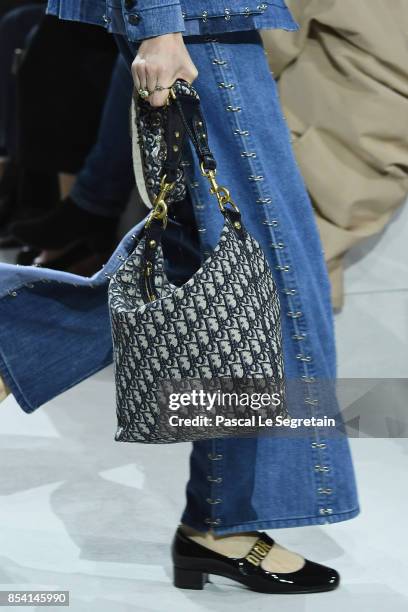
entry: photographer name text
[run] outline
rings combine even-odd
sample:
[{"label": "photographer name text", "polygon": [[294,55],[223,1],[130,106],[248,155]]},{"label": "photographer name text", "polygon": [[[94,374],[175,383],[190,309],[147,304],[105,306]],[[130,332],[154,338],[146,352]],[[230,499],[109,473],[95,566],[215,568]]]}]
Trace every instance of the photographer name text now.
[{"label": "photographer name text", "polygon": [[286,418],[278,415],[275,419],[270,418],[266,418],[258,414],[254,414],[248,417],[238,418],[240,417],[226,417],[222,415],[217,415],[213,417],[205,415],[199,415],[192,417],[182,417],[173,413],[168,419],[170,426],[177,427],[251,427],[287,427],[293,429],[304,427],[336,427],[336,420],[325,416],[320,418],[313,417],[309,418]]}]

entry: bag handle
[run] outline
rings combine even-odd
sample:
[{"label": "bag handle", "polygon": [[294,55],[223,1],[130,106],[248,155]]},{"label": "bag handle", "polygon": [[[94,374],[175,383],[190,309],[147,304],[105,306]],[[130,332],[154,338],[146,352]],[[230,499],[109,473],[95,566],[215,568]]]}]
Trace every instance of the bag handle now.
[{"label": "bag handle", "polygon": [[154,219],[162,220],[165,228],[167,217],[167,210],[166,197],[173,188],[181,158],[183,145],[186,137],[190,139],[196,152],[200,165],[201,173],[210,181],[210,193],[216,195],[221,212],[225,214],[227,203],[239,214],[239,209],[233,201],[229,191],[226,187],[218,185],[216,178],[216,162],[209,147],[207,126],[201,109],[199,97],[193,86],[183,79],[178,79],[170,89],[166,104],[168,109],[165,139],[167,146],[167,153],[166,160],[163,165],[163,174],[159,192],[153,203],[153,210],[148,220],[148,224]]},{"label": "bag handle", "polygon": [[[201,110],[200,101],[193,86],[179,78],[169,93],[169,100],[173,100],[172,105],[177,111],[186,132],[194,146],[198,159],[206,171],[212,170],[216,170],[216,162],[208,144],[208,133],[205,119]],[[171,155],[172,138],[172,134],[169,134],[168,147],[168,154]],[[171,120],[168,124],[171,130]],[[177,86],[180,86],[178,91]]]},{"label": "bag handle", "polygon": [[198,94],[192,86],[182,79],[178,79],[172,86],[166,103],[168,107],[165,139],[167,146],[167,154],[160,186],[160,190],[153,203],[153,208],[144,227],[145,243],[143,257],[143,276],[141,284],[142,294],[146,302],[156,300],[156,290],[154,280],[154,265],[157,246],[160,244],[162,235],[167,225],[168,209],[166,198],[174,186],[181,159],[183,144],[187,137],[191,140],[199,160],[202,175],[206,177],[210,184],[210,193],[216,196],[221,213],[231,224],[234,230],[240,238],[244,238],[244,231],[239,210],[226,187],[219,185],[216,180],[216,162],[209,147],[207,127],[200,105]]}]

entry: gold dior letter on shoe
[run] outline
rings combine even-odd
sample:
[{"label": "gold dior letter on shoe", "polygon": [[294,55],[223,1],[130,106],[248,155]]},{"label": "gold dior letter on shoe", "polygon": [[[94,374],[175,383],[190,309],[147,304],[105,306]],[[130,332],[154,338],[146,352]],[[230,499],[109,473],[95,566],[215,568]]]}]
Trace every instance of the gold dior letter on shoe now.
[{"label": "gold dior letter on shoe", "polygon": [[260,539],[256,541],[256,542],[248,554],[245,558],[247,561],[256,566],[259,566],[261,562],[267,555],[270,550],[273,547]]}]

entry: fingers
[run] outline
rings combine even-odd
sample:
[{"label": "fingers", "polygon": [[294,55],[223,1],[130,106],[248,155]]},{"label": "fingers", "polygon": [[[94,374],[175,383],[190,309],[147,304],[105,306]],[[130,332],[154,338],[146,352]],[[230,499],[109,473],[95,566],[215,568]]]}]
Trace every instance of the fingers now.
[{"label": "fingers", "polygon": [[[146,83],[148,91],[153,92],[157,84],[158,80],[158,67],[155,65],[150,63],[146,67]],[[149,100],[150,102],[150,97]]]},{"label": "fingers", "polygon": [[138,54],[132,64],[132,74],[135,86],[137,90],[142,89],[146,89],[147,82],[146,69],[146,59],[140,58]]},{"label": "fingers", "polygon": [[[151,80],[148,76],[149,85],[148,89],[153,92],[147,99],[152,106],[157,107],[162,106],[166,103],[169,93],[168,87],[172,85],[178,79],[184,79],[190,84],[198,77],[198,71],[193,64],[190,69],[181,71],[178,70],[169,80],[169,73],[167,69],[163,68],[159,68],[152,72]],[[162,91],[153,91],[157,84],[167,88]],[[156,81],[154,85],[150,86],[150,83],[154,82],[155,77]],[[147,68],[147,72],[149,72],[149,68]]]},{"label": "fingers", "polygon": [[151,64],[147,69],[148,89],[152,94],[147,99],[153,107],[164,106],[169,94],[168,88],[162,91],[155,91],[155,87],[159,85],[163,87],[167,87],[173,85],[174,79],[170,83],[165,69]]},{"label": "fingers", "polygon": [[153,93],[155,94],[150,95],[147,99],[153,107],[159,107],[164,105],[169,95],[169,91],[170,90],[166,89],[163,91],[157,91]]},{"label": "fingers", "polygon": [[[132,73],[136,89],[143,89],[151,92],[149,96],[145,98],[152,106],[159,107],[165,104],[169,95],[169,87],[179,78],[191,83],[197,78],[198,72],[185,46],[181,33],[175,33],[144,40],[132,65]],[[157,85],[166,89],[156,90]]]},{"label": "fingers", "polygon": [[151,63],[147,63],[145,59],[136,56],[136,57],[132,65],[132,73],[136,89],[146,89],[152,93],[149,97],[145,98],[152,106],[163,106],[167,99],[169,92],[168,88],[162,91],[155,91],[155,87],[158,85],[165,87],[169,86],[175,81],[167,82],[166,79],[166,71],[157,65]]}]

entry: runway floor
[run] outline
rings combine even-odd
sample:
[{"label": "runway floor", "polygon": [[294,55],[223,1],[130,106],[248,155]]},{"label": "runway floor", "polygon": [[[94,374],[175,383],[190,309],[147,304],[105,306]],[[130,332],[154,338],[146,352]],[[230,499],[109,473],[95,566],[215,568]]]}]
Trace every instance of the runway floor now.
[{"label": "runway floor", "polygon": [[[227,580],[216,579],[202,591],[176,590],[171,583],[171,568],[168,546],[184,502],[188,444],[153,446],[122,444],[113,441],[114,426],[112,371],[108,368],[31,415],[25,415],[10,397],[0,407],[1,482],[0,487],[0,589],[58,589],[70,591],[73,612],[128,612],[133,611],[218,612],[277,609],[281,612],[341,612],[382,611],[406,612],[408,605],[408,561],[406,553],[408,541],[405,519],[407,501],[408,440],[356,439],[351,440],[359,483],[362,514],[351,521],[327,526],[280,530],[270,532],[280,543],[318,561],[334,566],[342,573],[342,587],[334,592],[304,596],[273,596],[253,593]],[[41,608],[27,607],[30,612]]]}]

